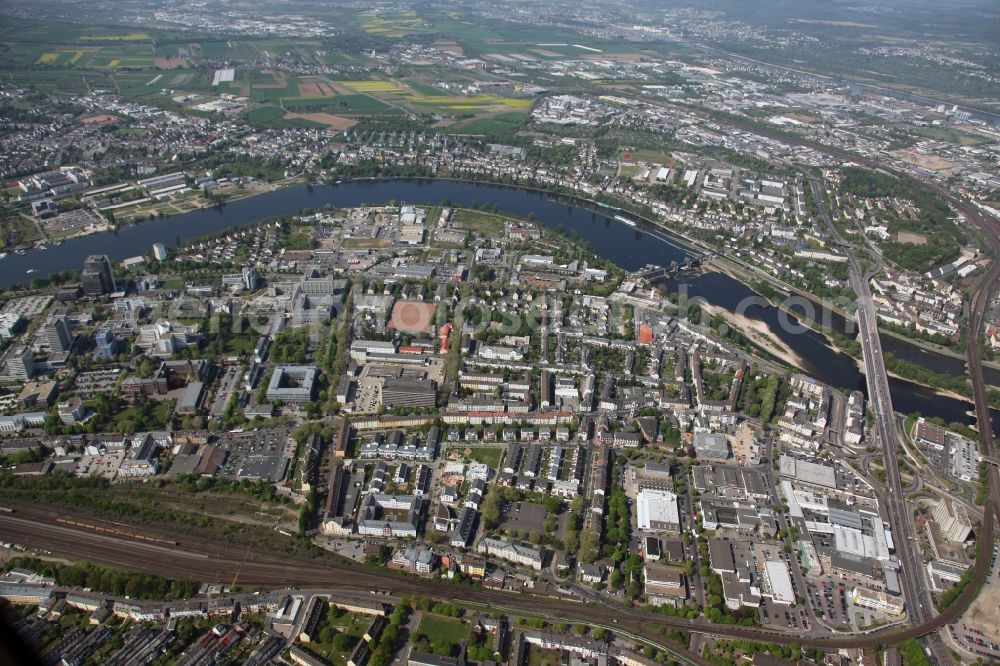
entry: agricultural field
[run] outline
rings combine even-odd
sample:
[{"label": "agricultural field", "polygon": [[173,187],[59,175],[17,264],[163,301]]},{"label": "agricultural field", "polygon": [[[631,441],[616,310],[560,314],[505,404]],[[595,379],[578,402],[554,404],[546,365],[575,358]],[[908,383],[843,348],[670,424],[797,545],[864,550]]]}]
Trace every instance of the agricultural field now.
[{"label": "agricultural field", "polygon": [[91,28],[58,24],[10,21],[0,31],[0,41],[6,49],[2,55],[2,66],[6,68],[22,68],[27,67],[49,69],[73,68],[97,70],[114,70],[120,68],[153,68],[153,36],[149,32],[124,28]]},{"label": "agricultural field", "polygon": [[434,29],[461,46],[466,57],[482,57],[488,54],[498,54],[506,56],[519,55],[540,60],[550,60],[566,58],[603,57],[629,57],[638,55],[636,43],[627,41],[593,40],[581,41],[580,35],[571,31],[545,26],[533,27],[520,24],[508,33],[502,23],[489,23],[475,22],[463,19],[456,13],[451,12],[434,21]]},{"label": "agricultural field", "polygon": [[395,116],[409,113],[426,116],[441,116],[447,119],[445,131],[459,133],[489,133],[518,131],[530,112],[534,100],[523,98],[506,98],[490,94],[450,94],[426,81],[416,78],[351,80],[337,80],[318,75],[292,76],[277,72],[250,73],[234,82],[235,92],[262,104],[249,110],[245,116],[252,122],[275,125],[302,124],[344,130],[354,125],[359,118],[374,116]]},{"label": "agricultural field", "polygon": [[[173,99],[183,95],[237,95],[252,100],[245,118],[262,125],[349,129],[362,117],[403,115],[438,116],[438,127],[450,133],[467,134],[513,133],[524,125],[534,100],[482,93],[463,95],[457,87],[447,91],[434,84],[441,82],[467,87],[478,83],[474,76],[431,70],[396,78],[346,79],[320,75],[301,75],[236,66],[236,80],[213,86],[213,66],[205,67],[206,61],[232,60],[237,62],[279,57],[294,57],[320,65],[349,61],[360,62],[368,56],[348,56],[334,51],[320,40],[200,38],[194,34],[135,28],[93,28],[64,24],[15,22],[0,29],[0,43],[7,48],[0,60],[0,74],[12,83],[48,92],[76,93],[95,88],[113,88],[126,98],[171,109],[181,108]],[[372,12],[361,15],[365,31],[387,36],[437,29],[411,12]],[[455,52],[465,48],[458,38],[442,41],[440,47]]]},{"label": "agricultural field", "polygon": [[362,30],[367,33],[392,38],[397,38],[412,34],[424,34],[433,32],[434,26],[428,24],[412,10],[388,11],[376,11],[363,12],[359,17],[358,21]]}]

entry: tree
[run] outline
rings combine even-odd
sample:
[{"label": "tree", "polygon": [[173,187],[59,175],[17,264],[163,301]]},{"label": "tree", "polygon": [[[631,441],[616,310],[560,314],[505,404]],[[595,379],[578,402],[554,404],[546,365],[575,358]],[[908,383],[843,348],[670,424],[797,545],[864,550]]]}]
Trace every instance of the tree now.
[{"label": "tree", "polygon": [[501,496],[500,491],[496,485],[492,485],[488,491],[482,506],[482,517],[484,529],[489,530],[493,529],[499,524]]},{"label": "tree", "polygon": [[590,563],[596,560],[598,555],[598,547],[599,537],[596,531],[592,529],[586,529],[580,534],[579,541],[579,550],[578,555],[580,560],[586,563]]}]

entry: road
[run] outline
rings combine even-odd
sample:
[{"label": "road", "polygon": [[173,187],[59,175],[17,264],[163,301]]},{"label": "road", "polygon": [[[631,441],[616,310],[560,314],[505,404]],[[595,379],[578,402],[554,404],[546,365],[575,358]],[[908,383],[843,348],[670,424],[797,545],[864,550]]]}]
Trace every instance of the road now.
[{"label": "road", "polygon": [[[892,530],[901,570],[900,580],[907,606],[907,619],[910,626],[920,626],[935,616],[931,596],[923,570],[923,561],[902,486],[896,452],[900,439],[878,332],[877,317],[869,285],[872,276],[863,272],[853,253],[848,249],[850,282],[857,297],[857,315],[869,402],[873,415],[873,433],[882,447],[888,490],[884,503]],[[817,209],[833,235],[841,244],[847,247],[834,226],[821,196],[819,181],[811,179],[809,183]],[[931,651],[936,663],[945,664],[952,660],[941,637],[935,634],[925,637],[925,644]]]}]

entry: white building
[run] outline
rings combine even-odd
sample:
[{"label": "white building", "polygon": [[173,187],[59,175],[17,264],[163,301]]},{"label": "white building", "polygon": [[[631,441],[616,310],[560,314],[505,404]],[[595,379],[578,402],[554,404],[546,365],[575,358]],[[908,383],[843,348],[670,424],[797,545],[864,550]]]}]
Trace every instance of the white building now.
[{"label": "white building", "polygon": [[795,603],[795,595],[793,590],[791,577],[786,563],[779,561],[765,561],[765,572],[770,590],[770,595],[774,603],[789,605]]},{"label": "white building", "polygon": [[527,566],[537,571],[542,570],[543,552],[538,548],[515,540],[505,541],[489,537],[483,537],[478,544],[477,552],[483,555],[496,557],[517,564]]},{"label": "white building", "polygon": [[676,494],[667,491],[648,489],[642,489],[637,496],[637,518],[639,530],[680,532],[680,515]]}]

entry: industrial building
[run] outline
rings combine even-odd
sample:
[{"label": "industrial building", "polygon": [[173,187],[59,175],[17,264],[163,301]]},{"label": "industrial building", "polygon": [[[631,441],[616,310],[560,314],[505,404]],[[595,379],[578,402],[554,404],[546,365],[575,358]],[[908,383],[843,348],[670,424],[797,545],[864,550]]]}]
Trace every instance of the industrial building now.
[{"label": "industrial building", "polygon": [[637,495],[637,521],[639,530],[676,532],[680,532],[680,516],[676,494],[668,491],[644,489]]}]

